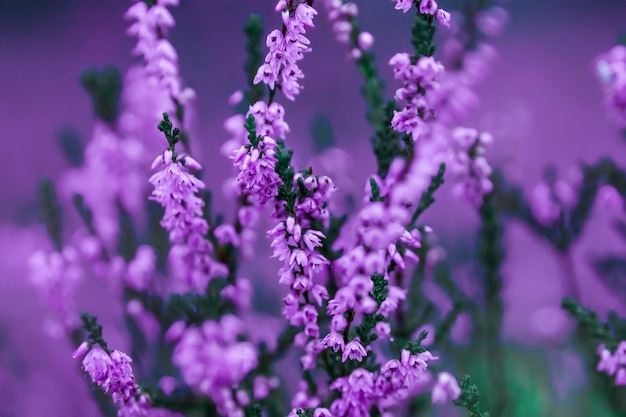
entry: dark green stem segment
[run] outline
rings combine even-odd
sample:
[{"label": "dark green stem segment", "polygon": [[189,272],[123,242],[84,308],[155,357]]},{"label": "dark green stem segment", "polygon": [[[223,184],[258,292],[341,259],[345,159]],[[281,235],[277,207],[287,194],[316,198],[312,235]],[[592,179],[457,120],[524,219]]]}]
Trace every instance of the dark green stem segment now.
[{"label": "dark green stem segment", "polygon": [[55,185],[52,180],[44,178],[40,180],[38,187],[38,197],[42,218],[46,226],[49,235],[57,251],[61,251],[63,246],[62,237],[62,210],[57,198]]},{"label": "dark green stem segment", "polygon": [[507,400],[504,388],[506,381],[503,352],[499,343],[500,330],[503,314],[503,305],[501,294],[503,280],[500,274],[500,268],[504,260],[504,252],[501,242],[503,227],[499,200],[496,191],[484,196],[483,204],[480,209],[481,227],[478,246],[478,259],[484,269],[485,303],[485,313],[483,322],[479,327],[479,333],[485,344],[486,352],[486,360],[491,387],[490,392],[494,397],[493,414],[498,416],[503,415]]},{"label": "dark green stem segment", "polygon": [[412,36],[411,42],[415,51],[415,55],[411,58],[414,65],[420,58],[425,57],[433,56],[435,52],[436,48],[433,42],[436,30],[435,19],[434,15],[419,13],[419,6],[420,0],[414,0],[415,5],[418,10],[411,32]]},{"label": "dark green stem segment", "polygon": [[426,191],[423,192],[418,205],[412,217],[411,222],[411,226],[408,228],[414,228],[419,218],[435,201],[434,194],[443,184],[445,182],[444,177],[446,169],[446,163],[441,163],[439,167],[438,171],[432,178],[431,176],[431,181]]},{"label": "dark green stem segment", "polygon": [[601,322],[594,311],[583,307],[573,298],[566,297],[562,301],[562,308],[576,319],[579,329],[598,342],[603,343],[609,351],[614,352],[621,340],[626,340],[626,321],[618,319],[616,313],[610,313],[608,322]]},{"label": "dark green stem segment", "polygon": [[263,63],[262,47],[264,28],[261,16],[252,13],[244,26],[244,32],[246,36],[246,48],[247,58],[244,67],[247,77],[248,90],[245,94],[245,102],[243,108],[241,109],[244,114],[247,110],[247,105],[251,105],[263,99],[265,89],[263,83],[254,84],[254,79],[258,69]]},{"label": "dark green stem segment", "polygon": [[85,70],[81,76],[81,83],[91,96],[95,111],[98,117],[107,123],[112,124],[116,121],[118,114],[122,88],[121,73],[114,67],[107,67],[101,72],[93,69]]}]

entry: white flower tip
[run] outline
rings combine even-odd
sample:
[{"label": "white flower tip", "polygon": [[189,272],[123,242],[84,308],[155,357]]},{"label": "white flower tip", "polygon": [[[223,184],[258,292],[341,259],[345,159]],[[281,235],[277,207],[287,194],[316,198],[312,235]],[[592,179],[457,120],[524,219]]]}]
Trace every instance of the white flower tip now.
[{"label": "white flower tip", "polygon": [[164,155],[158,155],[154,160],[151,165],[151,169],[153,170],[155,169],[164,162]]},{"label": "white flower tip", "polygon": [[203,168],[202,167],[196,160],[189,156],[185,156],[183,160],[185,166],[191,169],[197,170],[201,170]]},{"label": "white flower tip", "polygon": [[81,343],[77,349],[73,352],[72,356],[75,360],[78,357],[80,357],[86,354],[89,349],[88,344],[88,343],[84,341],[84,342]]}]

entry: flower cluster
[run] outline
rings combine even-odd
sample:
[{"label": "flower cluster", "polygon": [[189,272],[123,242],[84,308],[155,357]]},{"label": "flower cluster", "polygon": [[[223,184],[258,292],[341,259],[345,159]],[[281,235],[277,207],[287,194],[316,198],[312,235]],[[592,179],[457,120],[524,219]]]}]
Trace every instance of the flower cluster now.
[{"label": "flower cluster", "polygon": [[[412,211],[416,202],[415,188],[407,175],[406,181],[399,181],[404,170],[404,165],[398,158],[385,179],[375,178],[371,179],[379,193],[379,199],[371,198],[360,211],[356,229],[357,239],[333,265],[338,275],[339,288],[335,296],[328,304],[328,314],[332,315],[331,332],[321,341],[324,347],[343,351],[342,360],[352,359],[360,361],[367,354],[358,337],[348,342],[340,333],[345,331],[350,325],[345,318],[346,313],[359,316],[365,314],[380,314],[385,317],[397,309],[399,303],[406,298],[406,291],[397,285],[389,285],[386,297],[379,305],[372,296],[374,287],[370,276],[377,274],[389,279],[388,273],[394,269],[405,270],[407,260],[417,261],[418,257],[413,250],[421,246],[418,235],[408,231],[406,227],[410,222]],[[386,333],[383,326],[380,330],[381,336]],[[374,191],[369,188],[370,194]]]},{"label": "flower cluster", "polygon": [[327,16],[332,25],[332,29],[336,39],[339,43],[346,44],[350,44],[355,30],[359,32],[355,43],[350,51],[350,58],[358,60],[362,55],[363,51],[368,51],[374,46],[374,37],[370,32],[362,31],[357,26],[353,26],[352,21],[358,14],[358,6],[352,2],[344,2],[341,0],[324,0],[323,3],[327,12]]},{"label": "flower cluster", "polygon": [[547,179],[537,184],[533,189],[530,196],[530,207],[533,215],[540,224],[547,226],[553,225],[560,217],[564,209],[571,209],[576,202],[578,189],[580,188],[582,180],[582,174],[579,169],[574,168],[568,172],[566,178],[553,178],[550,174]]},{"label": "flower cluster", "polygon": [[112,397],[113,401],[119,409],[118,417],[133,417],[146,416],[150,405],[147,397],[141,395],[139,387],[136,383],[131,365],[132,359],[123,352],[116,350],[109,352],[103,349],[100,345],[96,344],[90,348],[88,342],[83,342],[73,354],[74,359],[85,355],[82,364],[84,369],[94,383],[100,387],[104,392]]},{"label": "flower cluster", "polygon": [[152,175],[149,181],[155,186],[150,198],[163,206],[165,210],[161,223],[164,229],[168,231],[170,240],[174,245],[170,252],[170,258],[174,271],[180,279],[177,290],[192,290],[203,292],[210,279],[225,273],[225,267],[211,259],[212,245],[205,237],[208,231],[208,224],[203,217],[204,201],[196,194],[205,187],[202,181],[190,173],[187,169],[201,169],[200,165],[192,158],[188,156],[175,156],[172,150],[167,150],[156,158],[152,165],[153,170],[162,165],[163,169]]},{"label": "flower cluster", "polygon": [[250,403],[248,392],[241,390],[237,391],[239,384],[248,373],[258,366],[258,354],[255,346],[249,342],[239,342],[238,337],[244,332],[244,323],[238,318],[231,315],[225,315],[218,321],[205,321],[201,327],[189,327],[185,329],[180,322],[175,324],[178,330],[168,332],[170,340],[174,341],[178,339],[172,358],[173,362],[180,370],[184,381],[195,390],[210,397],[215,403],[220,414],[229,417],[238,417],[243,415],[242,409]]},{"label": "flower cluster", "polygon": [[393,69],[395,78],[404,85],[395,92],[395,99],[404,105],[403,109],[395,112],[391,123],[394,130],[412,135],[414,141],[417,141],[426,129],[426,122],[434,117],[434,110],[429,103],[427,93],[438,88],[438,80],[444,71],[443,65],[432,57],[421,57],[416,64],[412,64],[411,59],[408,53],[397,53],[389,62]]},{"label": "flower cluster", "polygon": [[275,171],[276,159],[275,155],[276,149],[276,141],[268,136],[252,140],[251,144],[243,146],[233,155],[234,162],[234,166],[239,169],[237,179],[242,188],[244,193],[257,205],[264,205],[269,201],[275,198],[278,192],[278,187],[281,181],[278,175]]},{"label": "flower cluster", "polygon": [[622,45],[618,45],[613,47],[610,51],[600,56],[596,61],[596,70],[598,77],[603,84],[605,91],[606,102],[614,118],[620,127],[626,127],[626,46]]},{"label": "flower cluster", "polygon": [[281,104],[274,102],[269,105],[261,101],[251,106],[250,107],[246,117],[253,115],[257,132],[260,136],[268,136],[275,139],[285,138],[287,133],[290,131],[288,124],[284,121],[285,112],[284,108]]},{"label": "flower cluster", "polygon": [[350,20],[358,15],[358,6],[352,2],[345,2],[341,0],[322,0],[321,2],[326,10],[328,18],[332,25],[332,29],[336,39],[339,43],[348,44],[350,41],[350,36],[352,31],[352,27]]},{"label": "flower cluster", "polygon": [[478,207],[482,204],[483,196],[489,193],[493,189],[493,185],[489,179],[492,170],[485,157],[485,148],[491,144],[492,138],[490,134],[486,133],[480,133],[475,129],[458,127],[452,131],[452,144],[451,167],[452,171],[456,177],[457,182],[455,186],[454,192],[458,195],[462,196],[470,202]]},{"label": "flower cluster", "polygon": [[[134,4],[129,8],[125,15],[126,19],[135,21],[128,29],[127,33],[138,38],[137,44],[133,51],[135,55],[141,56],[145,59],[147,72],[155,84],[167,90],[173,99],[183,103],[196,95],[191,89],[183,89],[181,80],[178,73],[178,55],[175,49],[166,37],[170,29],[175,26],[175,20],[166,6],[175,6],[179,5],[179,0],[157,0],[155,5],[150,6],[143,0],[135,0]],[[161,109],[172,113],[176,108]]]},{"label": "flower cluster", "polygon": [[348,376],[339,378],[330,385],[330,389],[334,389],[341,393],[341,397],[333,401],[330,408],[333,417],[357,416],[362,417],[369,416],[372,407],[376,407],[382,413],[393,407],[406,398],[412,388],[420,384],[426,384],[431,376],[427,371],[429,361],[437,358],[432,356],[429,352],[415,354],[403,349],[400,360],[392,359],[383,364],[379,372],[372,372],[359,367]]},{"label": "flower cluster", "polygon": [[461,390],[455,377],[447,372],[442,372],[438,374],[436,383],[432,390],[432,402],[436,404],[441,404],[449,401],[458,399],[461,394]]},{"label": "flower cluster", "polygon": [[305,53],[310,51],[310,40],[305,36],[307,28],[313,28],[313,18],[317,13],[314,8],[304,3],[300,3],[292,10],[288,9],[287,0],[279,0],[275,9],[282,14],[284,30],[274,30],[268,34],[266,44],[270,50],[266,56],[264,64],[260,66],[254,80],[255,85],[261,82],[266,84],[273,90],[278,85],[285,96],[293,101],[302,88],[298,81],[304,76],[297,62],[303,58]]},{"label": "flower cluster", "polygon": [[[450,22],[450,13],[440,8],[435,0],[420,0],[419,5],[419,12],[423,14],[430,15],[434,15],[439,22],[445,26],[449,28]],[[396,3],[395,8],[397,10],[402,10],[405,14],[410,10],[413,5],[415,1],[413,0],[391,0]]]},{"label": "flower cluster", "polygon": [[602,344],[598,348],[598,353],[600,356],[600,360],[597,366],[597,370],[605,373],[611,376],[615,376],[615,385],[626,385],[626,341],[621,341],[613,354]]},{"label": "flower cluster", "polygon": [[330,262],[316,250],[322,246],[325,235],[313,227],[316,223],[328,227],[329,215],[326,205],[335,188],[330,178],[299,174],[294,177],[293,186],[300,190],[301,194],[290,213],[278,204],[275,214],[281,221],[266,234],[272,239],[273,256],[285,263],[279,272],[279,282],[289,287],[290,291],[283,299],[283,315],[292,326],[303,327],[303,331],[296,336],[295,345],[304,346],[310,338],[314,339],[307,346],[307,354],[301,359],[305,369],[313,369],[315,365],[315,356],[321,351],[318,341],[319,336],[318,313],[312,302],[322,306],[322,300],[328,298],[328,291],[324,286],[314,283],[314,275]]},{"label": "flower cluster", "polygon": [[73,330],[78,324],[74,309],[74,294],[77,283],[83,278],[83,270],[80,265],[80,256],[77,250],[67,245],[61,252],[55,252],[47,253],[43,251],[36,252],[29,258],[30,280],[40,293],[54,316],[45,328],[53,336],[62,336],[69,330]]},{"label": "flower cluster", "polygon": [[93,214],[93,225],[105,246],[110,246],[116,243],[119,232],[119,205],[129,212],[133,213],[138,211],[143,205],[142,197],[145,180],[142,167],[144,147],[140,142],[132,138],[125,137],[110,126],[99,122],[95,127],[92,139],[85,151],[85,160],[83,165],[68,172],[63,179],[61,191],[67,200],[71,200],[76,194],[80,194]]}]

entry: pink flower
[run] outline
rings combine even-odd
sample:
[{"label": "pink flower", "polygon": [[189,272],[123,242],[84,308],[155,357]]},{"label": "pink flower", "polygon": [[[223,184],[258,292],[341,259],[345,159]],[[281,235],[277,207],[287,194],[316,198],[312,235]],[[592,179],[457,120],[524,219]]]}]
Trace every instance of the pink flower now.
[{"label": "pink flower", "polygon": [[455,377],[447,372],[442,372],[438,374],[437,381],[432,391],[432,402],[436,404],[442,404],[449,401],[458,399],[461,394],[461,390]]},{"label": "pink flower", "polygon": [[345,362],[348,358],[352,360],[356,360],[360,362],[367,354],[366,350],[360,342],[358,337],[346,344],[342,357],[342,362]]}]

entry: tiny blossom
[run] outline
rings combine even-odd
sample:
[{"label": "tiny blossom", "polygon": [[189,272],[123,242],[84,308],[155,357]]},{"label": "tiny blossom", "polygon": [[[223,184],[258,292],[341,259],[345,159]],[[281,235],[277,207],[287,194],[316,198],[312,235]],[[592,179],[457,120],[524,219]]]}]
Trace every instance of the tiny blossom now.
[{"label": "tiny blossom", "polygon": [[128,263],[126,277],[126,282],[128,286],[138,291],[146,290],[150,285],[154,277],[156,265],[156,255],[153,248],[151,246],[143,245],[138,248],[134,259],[133,259]]},{"label": "tiny blossom", "polygon": [[598,348],[598,352],[600,359],[596,369],[600,372],[604,372],[610,376],[615,376],[615,384],[619,386],[626,385],[626,341],[621,341],[613,354],[602,344]]},{"label": "tiny blossom", "polygon": [[[352,27],[349,19],[358,15],[358,6],[353,2],[345,2],[333,0],[321,0],[327,13],[327,16],[332,25],[333,32],[337,41],[344,44],[349,44]],[[371,40],[373,43],[373,36]]]},{"label": "tiny blossom", "polygon": [[622,45],[618,45],[596,59],[596,73],[604,88],[605,98],[606,104],[612,117],[619,127],[626,127],[626,46]]},{"label": "tiny blossom", "polygon": [[342,362],[345,362],[348,358],[352,360],[362,361],[363,357],[367,355],[366,350],[357,338],[346,344],[345,348],[343,349]]},{"label": "tiny blossom", "polygon": [[437,381],[432,391],[432,402],[436,404],[441,404],[449,401],[458,399],[461,394],[461,390],[455,377],[447,372],[442,372],[438,374]]},{"label": "tiny blossom", "polygon": [[289,125],[284,121],[285,113],[284,107],[280,104],[275,102],[269,105],[261,101],[251,105],[245,117],[252,115],[254,117],[257,134],[261,136],[268,136],[272,138],[285,138],[287,133],[290,131]]},{"label": "tiny blossom", "polygon": [[530,202],[531,211],[538,222],[547,226],[554,224],[558,219],[561,213],[561,209],[553,197],[549,185],[542,181],[541,183],[537,184],[532,191]]},{"label": "tiny blossom", "polygon": [[598,191],[596,198],[596,201],[611,212],[617,214],[623,212],[624,208],[624,201],[622,197],[618,191],[612,186],[608,185],[603,185]]}]

